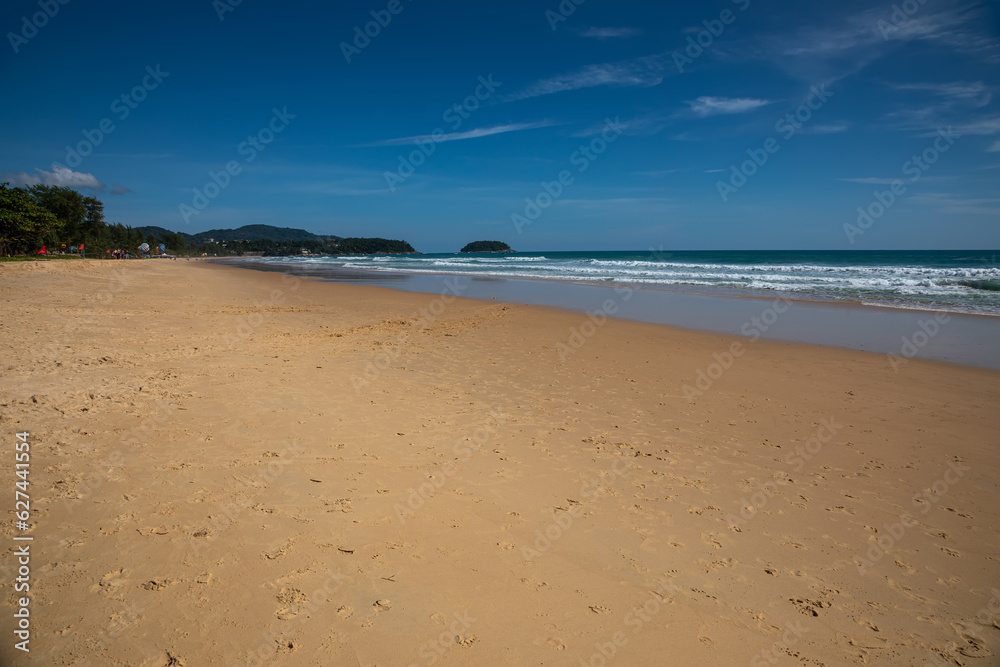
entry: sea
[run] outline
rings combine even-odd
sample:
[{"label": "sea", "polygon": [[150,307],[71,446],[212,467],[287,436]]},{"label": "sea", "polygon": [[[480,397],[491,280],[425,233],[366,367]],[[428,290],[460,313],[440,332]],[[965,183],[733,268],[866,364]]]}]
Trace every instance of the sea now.
[{"label": "sea", "polygon": [[1000,250],[847,251],[675,251],[653,248],[642,251],[533,252],[457,254],[453,253],[398,255],[278,257],[251,260],[262,268],[319,275],[376,277],[388,274],[438,274],[592,284],[715,295],[792,298],[801,300],[836,301],[888,308],[1000,316]]}]

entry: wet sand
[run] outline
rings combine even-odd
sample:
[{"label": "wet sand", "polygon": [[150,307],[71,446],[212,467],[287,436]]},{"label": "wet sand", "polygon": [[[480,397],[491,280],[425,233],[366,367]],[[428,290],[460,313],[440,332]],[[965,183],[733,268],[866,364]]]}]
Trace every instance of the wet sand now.
[{"label": "wet sand", "polygon": [[[618,318],[756,338],[800,342],[876,352],[905,359],[922,358],[1000,370],[1000,316],[897,308],[844,301],[806,299],[802,293],[740,293],[736,289],[706,291],[706,287],[674,286],[670,289],[614,283],[586,284],[565,281],[460,275],[403,273],[366,270],[347,270],[320,264],[297,264],[235,259],[217,261],[227,265],[267,271],[276,271],[339,283],[387,287],[436,295],[449,285],[466,298],[493,299],[501,302],[551,306],[580,311],[600,311],[606,299],[615,299]],[[620,298],[625,289],[634,288],[629,299]]]}]

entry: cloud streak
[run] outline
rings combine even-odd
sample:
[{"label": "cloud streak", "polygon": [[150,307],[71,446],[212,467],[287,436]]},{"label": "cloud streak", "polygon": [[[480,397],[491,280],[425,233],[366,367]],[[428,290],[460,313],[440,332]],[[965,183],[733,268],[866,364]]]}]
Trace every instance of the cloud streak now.
[{"label": "cloud streak", "polygon": [[694,114],[703,117],[717,115],[722,115],[746,113],[770,104],[772,101],[754,98],[730,98],[707,96],[703,96],[691,101],[686,101]]},{"label": "cloud streak", "polygon": [[548,127],[555,124],[546,120],[541,122],[508,124],[476,129],[460,132],[424,135],[417,135],[380,141],[362,145],[368,147],[391,146],[401,146],[432,142],[441,143],[479,138],[512,132]]},{"label": "cloud streak", "polygon": [[982,82],[970,82],[956,81],[943,83],[920,83],[900,84],[892,85],[893,89],[903,91],[915,91],[928,92],[945,98],[950,101],[959,100],[965,105],[971,105],[978,108],[988,105],[992,98],[992,94]]},{"label": "cloud streak", "polygon": [[541,80],[521,91],[505,98],[506,101],[515,101],[575,90],[607,86],[620,87],[650,87],[660,84],[664,78],[668,62],[667,55],[660,54],[624,61],[591,65],[570,73]]},{"label": "cloud streak", "polygon": [[889,178],[867,177],[860,178],[840,178],[841,181],[854,183],[878,185],[888,185],[901,180],[900,178]]},{"label": "cloud streak", "polygon": [[720,44],[713,48],[715,53],[731,62],[753,60],[768,62],[797,78],[812,83],[831,83],[856,73],[878,60],[898,50],[901,45],[923,42],[940,46],[969,55],[985,63],[1000,63],[1000,43],[986,28],[993,20],[986,9],[956,2],[937,2],[924,5],[904,22],[897,26],[888,21],[893,11],[891,3],[811,26],[800,26],[793,32],[762,34],[748,42],[738,43],[730,47]]},{"label": "cloud streak", "polygon": [[593,27],[581,32],[581,36],[599,39],[620,38],[626,38],[639,35],[643,33],[642,29],[622,27]]}]

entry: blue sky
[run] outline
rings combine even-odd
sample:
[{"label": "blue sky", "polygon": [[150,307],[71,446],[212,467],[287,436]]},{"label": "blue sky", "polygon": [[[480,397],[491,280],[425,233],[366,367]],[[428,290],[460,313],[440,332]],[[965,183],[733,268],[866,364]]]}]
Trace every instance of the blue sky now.
[{"label": "blue sky", "polygon": [[104,199],[108,220],[192,232],[259,222],[345,236],[403,237],[423,252],[454,251],[470,240],[499,238],[520,250],[627,249],[771,249],[998,248],[1000,243],[1000,36],[996,5],[947,1],[805,3],[746,0],[696,3],[616,1],[469,2],[405,0],[333,3],[206,0],[153,3],[12,0],[0,8],[0,68],[6,96],[0,112],[0,173],[10,182],[67,184]]}]

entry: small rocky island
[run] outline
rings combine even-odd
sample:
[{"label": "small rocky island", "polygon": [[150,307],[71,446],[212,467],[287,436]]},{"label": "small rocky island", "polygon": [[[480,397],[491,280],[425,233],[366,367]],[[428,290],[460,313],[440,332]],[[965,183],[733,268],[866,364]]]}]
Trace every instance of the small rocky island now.
[{"label": "small rocky island", "polygon": [[466,244],[461,250],[460,253],[475,253],[492,252],[496,253],[515,252],[508,244],[498,241],[477,241]]}]

